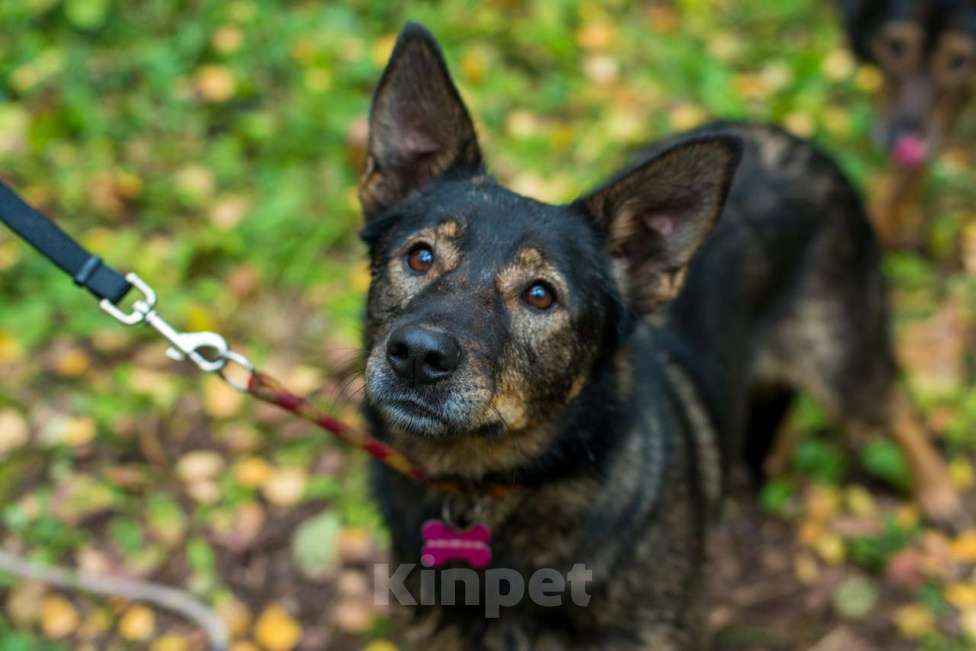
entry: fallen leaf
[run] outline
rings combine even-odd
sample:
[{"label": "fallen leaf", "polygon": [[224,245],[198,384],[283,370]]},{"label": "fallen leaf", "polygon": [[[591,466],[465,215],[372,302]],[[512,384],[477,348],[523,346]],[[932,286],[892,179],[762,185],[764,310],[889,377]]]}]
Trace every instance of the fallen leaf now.
[{"label": "fallen leaf", "polygon": [[841,582],[832,594],[832,601],[835,611],[842,616],[849,619],[861,619],[871,612],[877,602],[878,596],[878,590],[872,581],[862,576],[852,576]]},{"label": "fallen leaf", "polygon": [[365,632],[371,625],[373,614],[373,609],[369,600],[360,598],[352,599],[345,598],[340,601],[333,612],[333,616],[336,627],[342,631],[355,634]]},{"label": "fallen leaf", "polygon": [[191,647],[189,641],[184,637],[173,634],[165,634],[153,642],[149,647],[149,651],[190,651]]},{"label": "fallen leaf", "polygon": [[960,611],[976,608],[976,583],[969,582],[965,583],[951,583],[945,586],[944,594],[946,600]]},{"label": "fallen leaf", "polygon": [[231,636],[236,637],[244,636],[251,624],[251,613],[245,604],[239,600],[233,597],[226,597],[219,600],[215,605],[216,612],[226,625]]},{"label": "fallen leaf", "polygon": [[205,412],[215,418],[227,418],[237,415],[244,403],[244,395],[217,376],[210,375],[205,378],[203,384],[203,396]]},{"label": "fallen leaf", "polygon": [[73,604],[64,597],[57,595],[52,595],[44,598],[41,607],[41,613],[40,622],[42,631],[46,637],[54,639],[64,638],[75,632],[80,623],[80,617]]},{"label": "fallen leaf", "polygon": [[36,582],[29,581],[15,583],[8,591],[5,604],[6,612],[16,625],[24,628],[32,626],[39,618],[46,591],[46,585]]},{"label": "fallen leaf", "polygon": [[930,632],[934,626],[934,619],[931,613],[924,607],[916,604],[902,607],[896,610],[893,617],[895,623],[900,633],[905,637],[911,639],[917,639]]},{"label": "fallen leaf", "polygon": [[972,465],[967,459],[961,458],[954,458],[949,465],[949,474],[950,480],[955,488],[961,491],[965,491],[972,487],[974,480],[974,473]]},{"label": "fallen leaf", "polygon": [[211,42],[216,50],[223,54],[231,54],[239,50],[243,41],[243,32],[237,27],[233,25],[223,25],[216,30],[211,38]]},{"label": "fallen leaf", "polygon": [[176,474],[183,481],[189,484],[214,479],[223,471],[225,464],[223,457],[217,452],[209,450],[198,450],[187,453],[176,463]]},{"label": "fallen leaf", "polygon": [[341,521],[338,515],[331,511],[324,511],[305,521],[297,530],[294,536],[292,546],[292,555],[295,563],[301,573],[311,578],[319,579],[329,575],[335,570],[338,558],[338,547],[341,529]]},{"label": "fallen leaf", "polygon": [[965,563],[976,563],[976,530],[968,530],[958,535],[952,542],[950,546],[950,550],[952,555],[957,561]]},{"label": "fallen leaf", "polygon": [[339,555],[343,562],[349,564],[366,563],[372,558],[375,548],[372,537],[369,531],[363,528],[350,527],[342,530],[338,543]]},{"label": "fallen leaf", "polygon": [[267,482],[273,473],[273,469],[269,463],[261,457],[255,456],[251,456],[240,460],[234,465],[233,472],[236,479],[243,485],[250,488],[260,488]]},{"label": "fallen leaf", "polygon": [[232,71],[225,66],[217,65],[205,65],[198,70],[195,76],[195,87],[200,96],[207,101],[218,103],[227,101],[234,95],[237,83]]},{"label": "fallen leaf", "polygon": [[84,639],[92,639],[97,638],[111,631],[113,623],[113,617],[107,609],[103,608],[98,608],[87,614],[81,624],[76,635]]},{"label": "fallen leaf", "polygon": [[90,358],[84,351],[77,347],[68,345],[62,348],[57,352],[54,362],[54,372],[61,377],[71,379],[79,378],[87,372],[90,367]]},{"label": "fallen leaf", "polygon": [[126,640],[131,641],[143,642],[148,640],[152,636],[155,629],[155,613],[149,608],[142,605],[133,605],[125,610],[119,619],[118,630],[121,637]]},{"label": "fallen leaf", "polygon": [[307,473],[304,469],[296,467],[285,467],[274,470],[262,488],[262,493],[271,504],[282,507],[292,506],[299,503],[304,495],[307,479]]},{"label": "fallen leaf", "polygon": [[29,440],[29,429],[26,419],[18,412],[12,409],[4,409],[0,411],[0,457],[1,457],[25,445]]},{"label": "fallen leaf", "polygon": [[969,608],[960,613],[959,620],[960,626],[969,638],[976,638],[976,608]]},{"label": "fallen leaf", "polygon": [[842,563],[846,557],[846,549],[842,538],[838,535],[831,532],[825,532],[816,540],[813,546],[816,551],[823,561],[831,565],[836,565]]},{"label": "fallen leaf", "polygon": [[254,643],[247,641],[239,641],[235,642],[230,646],[229,651],[262,651]]},{"label": "fallen leaf", "polygon": [[919,587],[925,582],[925,575],[921,567],[923,562],[922,554],[918,550],[909,548],[900,551],[889,558],[885,568],[885,576],[893,584],[914,589]]},{"label": "fallen leaf", "polygon": [[398,651],[398,647],[390,641],[382,640],[378,640],[370,643],[363,647],[362,651]]},{"label": "fallen leaf", "polygon": [[267,651],[290,651],[296,647],[301,638],[302,632],[301,625],[281,607],[277,605],[272,605],[265,609],[255,624],[254,635],[257,643]]}]

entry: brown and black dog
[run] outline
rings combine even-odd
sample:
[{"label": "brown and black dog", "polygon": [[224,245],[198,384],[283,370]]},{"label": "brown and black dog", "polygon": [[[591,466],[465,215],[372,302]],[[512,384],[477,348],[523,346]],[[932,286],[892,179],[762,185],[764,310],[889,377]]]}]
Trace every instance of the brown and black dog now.
[{"label": "brown and black dog", "polygon": [[958,118],[969,100],[976,77],[976,0],[839,0],[845,27],[854,51],[861,60],[878,66],[884,75],[884,87],[878,98],[879,114],[875,132],[876,139],[890,156],[895,172],[879,215],[879,226],[884,237],[895,242],[912,239],[920,224],[910,222],[917,209],[918,194],[925,166],[952,134]]},{"label": "brown and black dog", "polygon": [[[959,510],[943,466],[900,390],[888,332],[888,306],[877,244],[858,195],[831,160],[806,143],[773,127],[715,124],[650,147],[615,178],[567,205],[549,205],[518,195],[487,174],[474,127],[433,37],[417,24],[404,28],[374,96],[369,123],[368,162],[360,187],[372,276],[365,319],[366,414],[373,432],[438,473],[468,482],[468,492],[446,496],[376,464],[373,486],[392,536],[393,561],[398,569],[404,646],[423,650],[696,649],[705,645],[705,548],[732,467],[749,448],[767,446],[795,390],[805,390],[821,400],[839,424],[887,429],[912,461],[919,501],[930,516],[950,520]],[[493,531],[488,567],[421,569],[426,524],[440,516],[457,527],[478,523]],[[558,605],[533,598],[513,599],[515,581],[532,584],[541,572],[557,573],[548,587],[565,592]],[[490,573],[505,571],[509,586],[502,590]],[[464,604],[456,603],[456,579],[463,579]]]}]

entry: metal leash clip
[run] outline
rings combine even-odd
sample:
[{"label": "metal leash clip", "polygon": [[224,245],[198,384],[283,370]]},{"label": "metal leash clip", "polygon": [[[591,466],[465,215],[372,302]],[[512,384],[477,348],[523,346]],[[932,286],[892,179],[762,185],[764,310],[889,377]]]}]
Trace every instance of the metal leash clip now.
[{"label": "metal leash clip", "polygon": [[217,373],[229,384],[240,391],[247,391],[247,386],[229,377],[225,372],[228,363],[236,363],[249,373],[254,370],[253,364],[244,356],[232,350],[224,337],[216,333],[205,331],[184,333],[176,330],[156,312],[157,296],[154,290],[135,273],[128,273],[125,279],[142,294],[142,298],[135,301],[131,312],[127,314],[106,299],[100,300],[100,307],[111,316],[126,325],[148,324],[168,341],[172,346],[165,351],[168,357],[176,361],[191,360],[201,371]]}]

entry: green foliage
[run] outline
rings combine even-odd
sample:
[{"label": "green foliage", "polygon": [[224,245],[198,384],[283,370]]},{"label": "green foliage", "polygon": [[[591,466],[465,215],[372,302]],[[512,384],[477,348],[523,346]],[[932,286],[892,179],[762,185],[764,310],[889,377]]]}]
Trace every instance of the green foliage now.
[{"label": "green foliage", "polygon": [[908,490],[911,484],[911,475],[902,452],[892,440],[887,438],[878,438],[868,441],[861,449],[861,461],[865,469],[891,485],[902,490]]},{"label": "green foliage", "polygon": [[852,560],[862,567],[872,572],[880,572],[885,568],[890,558],[903,549],[911,542],[916,535],[915,531],[901,526],[889,518],[885,523],[883,531],[877,535],[857,537],[849,541],[849,550]]}]

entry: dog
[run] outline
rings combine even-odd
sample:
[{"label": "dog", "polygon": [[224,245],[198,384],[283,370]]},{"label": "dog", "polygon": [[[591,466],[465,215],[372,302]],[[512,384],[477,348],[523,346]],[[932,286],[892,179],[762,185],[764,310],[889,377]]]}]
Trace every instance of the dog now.
[{"label": "dog", "polygon": [[897,173],[890,196],[882,210],[882,234],[896,240],[908,236],[907,211],[917,200],[923,169],[951,134],[970,97],[976,73],[976,0],[840,0],[840,9],[851,46],[859,59],[879,67],[884,77],[883,89],[878,98],[880,119],[876,123],[875,138],[888,154]]},{"label": "dog", "polygon": [[[359,190],[372,273],[364,324],[365,416],[374,435],[416,459],[435,475],[466,482],[467,490],[446,495],[378,464],[372,468],[372,487],[391,535],[393,566],[409,569],[403,585],[419,604],[395,608],[405,647],[435,650],[488,649],[698,649],[706,643],[706,544],[733,466],[750,450],[761,458],[797,389],[816,395],[840,423],[888,430],[909,453],[921,505],[931,517],[953,518],[959,509],[941,462],[900,387],[888,332],[888,309],[879,249],[857,193],[826,155],[775,127],[718,123],[649,147],[612,179],[568,205],[550,205],[513,193],[487,174],[475,129],[435,39],[419,24],[403,28],[374,96],[369,118],[368,155]],[[419,564],[431,529],[447,530],[440,518],[460,530],[457,539],[482,551],[490,529],[491,563],[478,577],[503,567],[529,582],[540,570],[556,571],[588,598],[552,605],[510,600],[492,617],[477,603],[445,605],[445,567],[424,571]],[[495,600],[483,583],[477,599]]]}]

